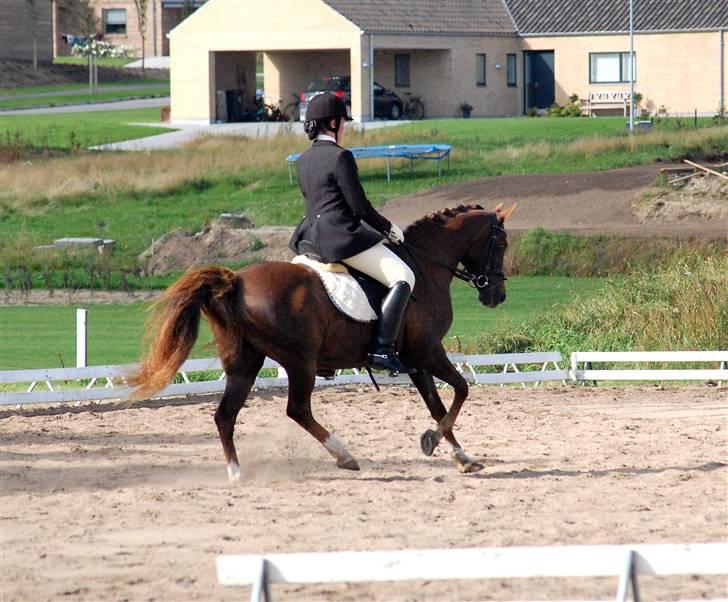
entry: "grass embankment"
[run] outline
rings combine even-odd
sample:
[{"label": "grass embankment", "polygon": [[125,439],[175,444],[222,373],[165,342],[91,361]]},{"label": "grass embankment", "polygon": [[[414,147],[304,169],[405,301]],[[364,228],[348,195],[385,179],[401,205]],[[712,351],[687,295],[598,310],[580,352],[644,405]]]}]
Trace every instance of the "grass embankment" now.
[{"label": "grass embankment", "polygon": [[[117,58],[105,57],[103,58],[98,58],[97,63],[99,67],[106,67],[119,68],[137,60],[136,58]],[[59,56],[54,59],[54,64],[72,65],[87,66],[89,60],[85,57],[79,56]]]},{"label": "grass embankment", "polygon": [[[74,162],[83,159],[102,158],[89,153],[79,158],[78,151],[89,146],[137,138],[168,132],[168,128],[134,125],[130,123],[160,123],[160,110],[156,108],[118,111],[105,111],[81,113],[60,113],[41,115],[16,115],[0,117],[0,151],[7,159],[0,167],[0,202],[5,203],[7,199],[18,196],[9,177],[20,169],[35,167],[33,177],[40,177],[49,169],[48,177],[43,177],[46,189],[43,193],[30,195],[37,199],[44,196],[48,202],[64,197],[69,201],[76,192],[72,189],[67,192],[63,190],[63,183],[75,179],[87,181],[85,188],[93,191],[94,183],[87,180],[88,169],[85,164]],[[29,163],[20,164],[11,160],[22,156],[29,151],[68,151],[64,156],[53,159],[38,157]],[[54,179],[60,177],[62,184],[54,191],[50,188]],[[133,178],[133,172],[126,172],[127,180]],[[110,160],[118,155],[106,155]]]},{"label": "grass embankment", "polygon": [[37,107],[60,107],[69,105],[90,104],[145,98],[165,97],[169,95],[169,85],[162,85],[146,86],[141,88],[131,85],[127,85],[127,89],[106,90],[102,87],[98,93],[74,94],[57,94],[31,97],[27,98],[11,98],[4,100],[0,100],[0,110],[6,110],[27,109]]},{"label": "grass embankment", "polygon": [[[21,96],[52,93],[55,94],[65,92],[80,92],[87,91],[89,87],[88,83],[64,83],[66,84],[43,85],[11,88],[3,87],[0,88],[0,96],[4,97]],[[126,87],[149,86],[155,85],[162,86],[166,83],[157,79],[135,79],[137,80],[103,82],[99,82],[98,87],[101,90],[111,87],[116,88]]]},{"label": "grass embankment", "polygon": [[[508,281],[508,299],[505,304],[495,309],[486,308],[479,304],[474,290],[459,281],[453,285],[452,292],[455,318],[453,326],[445,341],[449,348],[458,349],[458,340],[467,345],[476,332],[503,332],[551,308],[555,304],[564,304],[575,292],[587,298],[601,289],[604,283],[603,279],[589,278],[514,277]],[[68,366],[75,362],[75,305],[62,306],[22,306],[0,307],[0,370]],[[140,356],[147,305],[140,303],[128,305],[88,305],[89,363],[95,365],[128,363],[137,361]],[[211,335],[204,319],[199,338],[191,357],[209,357],[215,355],[215,349],[210,347]]]},{"label": "grass embankment", "polygon": [[577,350],[678,350],[728,349],[728,256],[724,254],[708,258],[696,256],[682,257],[657,270],[640,270],[623,277],[609,279],[598,295],[577,298],[559,310],[546,312],[507,332],[502,331],[493,335],[484,332],[471,340],[468,349],[484,352],[509,352],[556,349],[566,353]]},{"label": "grass embankment", "polygon": [[[289,185],[285,155],[308,147],[304,137],[287,134],[267,140],[250,140],[211,138],[199,140],[185,149],[158,153],[94,154],[0,167],[3,188],[0,194],[0,235],[23,233],[39,245],[64,236],[95,236],[119,240],[119,251],[133,258],[165,232],[181,227],[195,232],[222,212],[244,212],[258,225],[295,225],[304,208],[298,187]],[[523,119],[426,121],[348,136],[347,145],[391,144],[411,142],[449,142],[453,144],[452,170],[438,177],[435,165],[418,165],[413,174],[404,163],[396,169],[391,183],[387,184],[381,161],[361,161],[361,174],[367,193],[376,206],[396,196],[431,188],[438,184],[501,174],[564,172],[615,168],[660,159],[667,160],[690,156],[716,156],[728,149],[728,127],[673,131],[662,130],[627,138],[623,119]],[[123,120],[144,120],[143,114],[113,115],[114,123],[98,118],[108,128],[104,136],[129,137],[128,126],[121,125]],[[67,141],[73,129],[47,130],[40,121],[23,126],[50,145],[52,137]],[[101,136],[92,128],[75,132],[75,139],[98,143]]]}]

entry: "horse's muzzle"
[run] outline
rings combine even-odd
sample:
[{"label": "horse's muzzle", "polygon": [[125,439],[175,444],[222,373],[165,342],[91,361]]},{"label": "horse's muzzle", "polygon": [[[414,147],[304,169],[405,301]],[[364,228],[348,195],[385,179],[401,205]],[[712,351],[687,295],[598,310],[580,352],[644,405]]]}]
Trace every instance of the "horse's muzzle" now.
[{"label": "horse's muzzle", "polygon": [[501,285],[491,288],[481,289],[479,295],[479,300],[481,304],[487,307],[493,308],[505,301],[506,297],[505,287]]}]

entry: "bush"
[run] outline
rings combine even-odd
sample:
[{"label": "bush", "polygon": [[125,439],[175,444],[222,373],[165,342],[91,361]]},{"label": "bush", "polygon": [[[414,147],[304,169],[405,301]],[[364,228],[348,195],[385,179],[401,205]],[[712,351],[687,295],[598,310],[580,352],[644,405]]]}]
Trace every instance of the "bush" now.
[{"label": "bush", "polygon": [[700,256],[705,258],[721,254],[726,241],[681,241],[669,239],[626,237],[605,235],[577,236],[569,233],[548,231],[539,228],[511,237],[505,260],[506,273],[516,275],[595,276],[622,274],[634,270],[655,268],[685,256]]},{"label": "bush", "polygon": [[706,258],[699,255],[687,255],[674,260],[658,271],[642,270],[623,278],[610,279],[608,285],[600,295],[584,300],[577,297],[566,307],[524,324],[509,332],[484,335],[474,340],[467,351],[488,352],[510,352],[558,350],[565,354],[578,350],[602,351],[720,349],[728,348],[728,267],[728,255]]}]

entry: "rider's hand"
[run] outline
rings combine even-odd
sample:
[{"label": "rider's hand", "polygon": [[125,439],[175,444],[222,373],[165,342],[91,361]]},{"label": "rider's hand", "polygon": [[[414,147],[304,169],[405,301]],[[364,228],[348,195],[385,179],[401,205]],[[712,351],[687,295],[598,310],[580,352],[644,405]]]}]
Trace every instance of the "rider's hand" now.
[{"label": "rider's hand", "polygon": [[392,222],[389,232],[386,234],[389,240],[395,243],[400,243],[404,242],[404,236],[402,231],[400,227],[393,223]]}]

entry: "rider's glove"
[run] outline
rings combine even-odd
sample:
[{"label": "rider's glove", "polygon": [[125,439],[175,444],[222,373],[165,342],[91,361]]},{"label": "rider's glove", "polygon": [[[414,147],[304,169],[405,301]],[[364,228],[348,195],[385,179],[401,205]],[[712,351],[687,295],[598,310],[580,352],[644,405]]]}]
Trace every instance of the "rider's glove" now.
[{"label": "rider's glove", "polygon": [[400,243],[404,242],[404,236],[402,231],[400,227],[392,223],[389,232],[386,234],[389,240],[395,243]]}]

